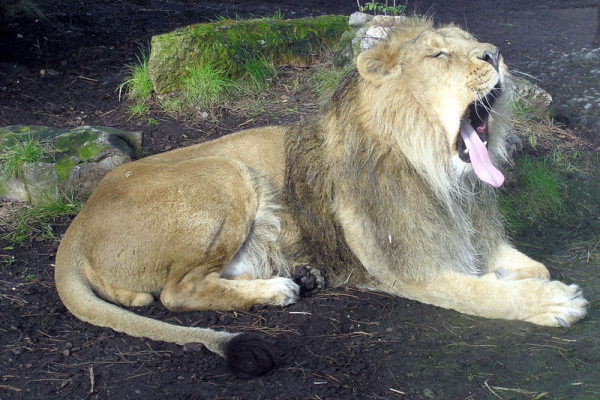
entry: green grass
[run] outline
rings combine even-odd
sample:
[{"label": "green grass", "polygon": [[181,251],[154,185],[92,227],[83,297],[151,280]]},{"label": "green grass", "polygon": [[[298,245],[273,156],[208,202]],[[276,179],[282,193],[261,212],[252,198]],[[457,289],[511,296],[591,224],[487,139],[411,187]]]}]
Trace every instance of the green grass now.
[{"label": "green grass", "polygon": [[261,90],[268,87],[268,79],[275,74],[275,68],[272,63],[260,58],[251,58],[242,64],[242,70],[244,71],[242,81],[248,85],[251,90]]},{"label": "green grass", "polygon": [[182,79],[182,97],[186,105],[191,106],[207,106],[216,104],[221,102],[233,94],[239,92],[240,88],[236,82],[229,78],[227,72],[222,68],[216,67],[208,62],[202,64],[190,71],[188,75]]},{"label": "green grass", "polygon": [[62,198],[50,204],[42,206],[38,206],[26,207],[20,210],[15,217],[13,222],[7,233],[3,234],[3,238],[14,244],[22,244],[26,241],[38,235],[42,238],[48,240],[54,240],[56,239],[52,230],[51,224],[56,221],[58,217],[66,215],[73,215],[81,208],[81,204],[77,201],[72,199],[62,199]]},{"label": "green grass", "polygon": [[0,168],[2,176],[6,179],[12,179],[22,176],[26,164],[40,161],[49,154],[49,144],[36,138],[29,136],[24,136],[17,139],[14,144],[4,147],[0,152]]},{"label": "green grass", "polygon": [[150,109],[150,108],[146,101],[139,100],[134,103],[128,106],[127,109],[127,114],[129,114],[129,119],[137,117],[142,117],[149,113]]},{"label": "green grass", "polygon": [[522,156],[516,163],[517,183],[515,188],[509,192],[500,192],[499,201],[500,208],[508,223],[509,230],[514,233],[518,233],[541,221],[548,220],[556,220],[564,214],[565,206],[564,200],[566,193],[563,172],[564,160],[558,160],[550,154],[540,158],[535,158],[528,155]]},{"label": "green grass", "polygon": [[122,84],[118,86],[119,98],[123,92],[129,99],[135,102],[128,107],[127,111],[130,117],[141,117],[147,114],[149,111],[148,101],[151,97],[153,89],[153,85],[148,70],[148,60],[146,55],[142,52],[142,56],[137,58],[138,64],[127,65],[128,75]]},{"label": "green grass", "polygon": [[127,65],[128,75],[124,82],[118,87],[120,93],[124,90],[127,97],[133,100],[141,100],[145,101],[149,99],[153,90],[153,87],[148,70],[148,60],[146,55],[142,52],[142,56],[137,58],[138,60],[138,64]]},{"label": "green grass", "polygon": [[348,73],[349,69],[317,69],[313,76],[310,78],[310,82],[314,85],[314,93],[320,98],[328,98],[332,95],[339,83],[347,73]]}]

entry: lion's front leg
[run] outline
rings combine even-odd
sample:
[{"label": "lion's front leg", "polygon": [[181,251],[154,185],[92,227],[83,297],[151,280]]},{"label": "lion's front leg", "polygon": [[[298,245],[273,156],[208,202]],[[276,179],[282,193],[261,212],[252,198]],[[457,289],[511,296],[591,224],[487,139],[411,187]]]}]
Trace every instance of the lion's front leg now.
[{"label": "lion's front leg", "polygon": [[549,279],[550,275],[546,267],[541,263],[534,260],[507,244],[502,244],[491,258],[487,270],[483,276],[484,279],[490,279],[515,280],[531,278]]},{"label": "lion's front leg", "polygon": [[395,282],[391,284],[380,284],[378,289],[425,303],[455,310],[464,313],[489,318],[498,318],[512,320],[522,320],[541,325],[552,326],[567,326],[585,317],[588,302],[583,298],[580,288],[576,285],[566,285],[558,281],[550,281],[542,279],[500,280],[489,280],[476,276],[457,273],[449,273],[429,281],[418,283]]}]

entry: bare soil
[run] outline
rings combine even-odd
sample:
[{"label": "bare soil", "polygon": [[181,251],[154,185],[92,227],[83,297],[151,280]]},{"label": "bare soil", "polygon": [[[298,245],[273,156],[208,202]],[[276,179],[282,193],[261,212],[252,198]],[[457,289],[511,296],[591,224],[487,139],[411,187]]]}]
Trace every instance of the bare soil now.
[{"label": "bare soil", "polygon": [[[158,303],[134,311],[177,324],[260,333],[271,338],[282,359],[276,369],[262,377],[249,380],[234,379],[220,358],[197,345],[179,346],[130,337],[78,321],[62,305],[53,286],[53,265],[57,242],[36,238],[20,247],[0,239],[0,400],[7,399],[400,399],[600,399],[600,359],[597,304],[600,296],[599,247],[598,174],[578,174],[591,166],[584,162],[572,173],[580,188],[580,204],[569,219],[535,227],[516,245],[549,265],[553,277],[582,286],[591,304],[589,317],[570,329],[546,328],[525,323],[482,319],[386,295],[355,290],[323,290],[285,308],[260,307],[247,312],[168,312]],[[0,19],[0,125],[33,124],[61,127],[100,125],[143,131],[146,152],[152,154],[210,139],[242,128],[293,121],[316,111],[315,102],[294,91],[294,68],[281,69],[282,76],[290,79],[264,95],[276,102],[295,101],[291,110],[247,115],[240,109],[214,109],[206,120],[175,118],[155,110],[143,119],[129,119],[126,101],[120,101],[117,89],[142,49],[146,49],[152,35],[222,16],[268,16],[279,10],[288,18],[324,14],[350,14],[356,10],[355,0],[204,1],[166,0],[97,1],[37,1],[47,19],[17,17]],[[514,0],[434,2],[425,0],[408,3],[410,11],[433,14],[435,21],[458,23],[482,39],[499,45],[512,68],[535,76],[540,72],[529,68],[533,61],[546,61],[550,51],[561,52],[598,43],[598,3],[582,1],[518,1]],[[65,217],[54,224],[54,233],[59,239],[71,220]],[[597,144],[598,132],[574,127]],[[549,80],[539,83],[550,91],[561,85]],[[150,117],[159,124],[147,124]]]}]

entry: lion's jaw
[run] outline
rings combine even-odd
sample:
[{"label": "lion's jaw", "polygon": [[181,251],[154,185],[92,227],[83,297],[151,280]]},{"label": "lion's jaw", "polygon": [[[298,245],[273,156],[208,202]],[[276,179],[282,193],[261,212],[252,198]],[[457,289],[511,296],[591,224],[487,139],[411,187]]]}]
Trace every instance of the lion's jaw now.
[{"label": "lion's jaw", "polygon": [[459,131],[456,137],[456,150],[457,154],[453,156],[452,163],[470,163],[474,172],[478,178],[494,187],[500,187],[504,181],[504,176],[493,164],[488,151],[488,137],[490,133],[490,115],[494,110],[494,104],[497,98],[501,95],[502,89],[499,81],[490,92],[482,99],[470,104],[461,118]]}]

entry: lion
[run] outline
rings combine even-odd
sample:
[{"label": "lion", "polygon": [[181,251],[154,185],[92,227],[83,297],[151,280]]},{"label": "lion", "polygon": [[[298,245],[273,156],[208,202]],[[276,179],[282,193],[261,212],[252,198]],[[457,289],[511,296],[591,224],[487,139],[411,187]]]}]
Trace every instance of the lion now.
[{"label": "lion", "polygon": [[231,369],[240,376],[258,375],[271,369],[276,359],[260,338],[202,328],[177,326],[135,314],[123,307],[144,306],[158,299],[170,310],[245,310],[256,304],[285,306],[298,301],[300,288],[292,278],[294,267],[308,266],[322,272],[328,285],[366,288],[481,317],[524,321],[547,326],[568,326],[586,315],[587,304],[579,287],[551,280],[547,267],[515,249],[507,239],[493,193],[505,180],[498,168],[505,163],[505,136],[511,110],[510,76],[497,47],[480,41],[454,25],[435,27],[430,20],[414,18],[394,30],[387,39],[359,55],[356,68],[342,80],[321,116],[286,127],[266,127],[242,131],[208,142],[152,156],[118,167],[103,179],[65,233],[56,255],[55,276],[57,291],[68,310],[81,320],[135,336],[181,344],[199,342],[226,359]]}]

